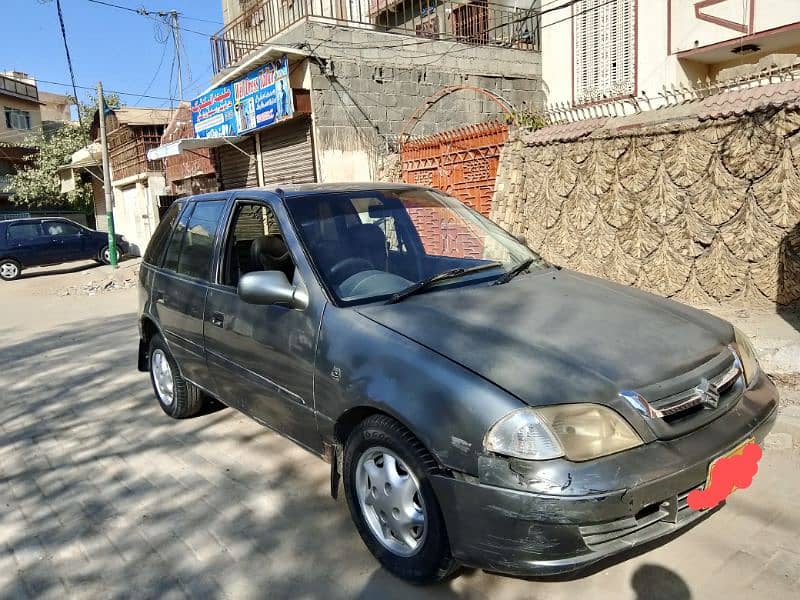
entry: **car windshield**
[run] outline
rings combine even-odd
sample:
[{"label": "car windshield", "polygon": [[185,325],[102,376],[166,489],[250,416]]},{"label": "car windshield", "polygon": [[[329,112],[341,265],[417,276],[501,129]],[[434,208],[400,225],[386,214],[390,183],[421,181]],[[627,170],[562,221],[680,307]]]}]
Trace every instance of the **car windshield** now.
[{"label": "car windshield", "polygon": [[529,262],[531,270],[549,267],[545,261],[498,226],[454,198],[432,190],[408,189],[329,193],[290,199],[286,204],[299,235],[329,291],[344,305],[357,304],[400,296],[413,285],[426,291],[458,285],[476,284],[498,279],[510,271]]}]

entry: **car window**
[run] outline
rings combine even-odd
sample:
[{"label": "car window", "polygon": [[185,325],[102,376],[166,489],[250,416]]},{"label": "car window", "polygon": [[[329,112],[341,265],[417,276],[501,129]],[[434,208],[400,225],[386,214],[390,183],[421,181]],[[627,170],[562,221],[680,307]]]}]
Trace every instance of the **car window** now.
[{"label": "car window", "polygon": [[27,241],[40,236],[41,232],[40,227],[38,223],[21,223],[19,224],[13,224],[8,226],[7,235],[7,240],[16,242]]},{"label": "car window", "polygon": [[170,234],[174,226],[183,203],[175,202],[170,207],[164,215],[152,236],[144,255],[143,262],[153,265],[159,265],[163,256],[166,245],[169,239]]},{"label": "car window", "polygon": [[225,200],[198,202],[190,218],[185,232],[176,270],[179,273],[198,278],[207,280],[209,277],[215,233],[226,204]]},{"label": "car window", "polygon": [[261,204],[239,204],[236,209],[226,247],[225,268],[222,281],[224,285],[236,286],[241,276],[250,272],[262,270],[279,270],[285,273],[290,282],[294,276],[294,263],[287,248],[275,215],[271,207]]},{"label": "car window", "polygon": [[195,204],[191,203],[181,215],[179,220],[171,236],[168,244],[164,261],[164,268],[172,270],[177,270],[181,247],[183,242],[189,219],[194,208]]},{"label": "car window", "polygon": [[77,226],[66,222],[56,221],[45,221],[42,225],[46,235],[53,236],[66,236],[77,235],[81,229]]}]

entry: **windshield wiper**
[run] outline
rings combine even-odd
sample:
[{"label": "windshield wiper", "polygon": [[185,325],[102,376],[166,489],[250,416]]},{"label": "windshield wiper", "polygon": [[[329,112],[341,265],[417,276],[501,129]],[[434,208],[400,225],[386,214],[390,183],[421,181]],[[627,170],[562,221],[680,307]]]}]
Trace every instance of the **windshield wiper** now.
[{"label": "windshield wiper", "polygon": [[452,279],[463,275],[501,266],[503,264],[499,262],[490,262],[466,268],[460,267],[438,273],[415,283],[391,296],[387,303],[390,304],[397,303],[410,296],[418,293],[428,288],[434,284],[448,279]]},{"label": "windshield wiper", "polygon": [[527,259],[516,266],[492,283],[492,285],[501,285],[507,283],[520,274],[528,270],[534,262],[534,259]]}]

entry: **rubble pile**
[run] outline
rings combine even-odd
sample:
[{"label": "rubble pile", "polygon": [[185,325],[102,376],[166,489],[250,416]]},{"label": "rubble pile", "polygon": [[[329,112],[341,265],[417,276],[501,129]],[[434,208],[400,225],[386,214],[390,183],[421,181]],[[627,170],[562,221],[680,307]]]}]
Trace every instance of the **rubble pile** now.
[{"label": "rubble pile", "polygon": [[71,285],[58,291],[58,296],[93,296],[106,293],[136,287],[139,270],[138,265],[134,268],[122,268],[118,271],[109,273],[101,273],[101,278],[96,278],[98,274],[95,270],[85,272],[88,275],[96,277],[87,282],[75,285]]}]

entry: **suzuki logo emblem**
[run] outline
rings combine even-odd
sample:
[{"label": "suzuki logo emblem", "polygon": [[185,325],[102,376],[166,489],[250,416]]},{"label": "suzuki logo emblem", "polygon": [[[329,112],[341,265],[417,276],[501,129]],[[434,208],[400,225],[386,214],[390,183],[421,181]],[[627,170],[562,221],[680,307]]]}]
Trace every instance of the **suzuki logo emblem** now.
[{"label": "suzuki logo emblem", "polygon": [[720,394],[716,385],[703,378],[700,383],[695,389],[699,395],[701,404],[708,408],[714,409],[718,406],[720,398]]}]

